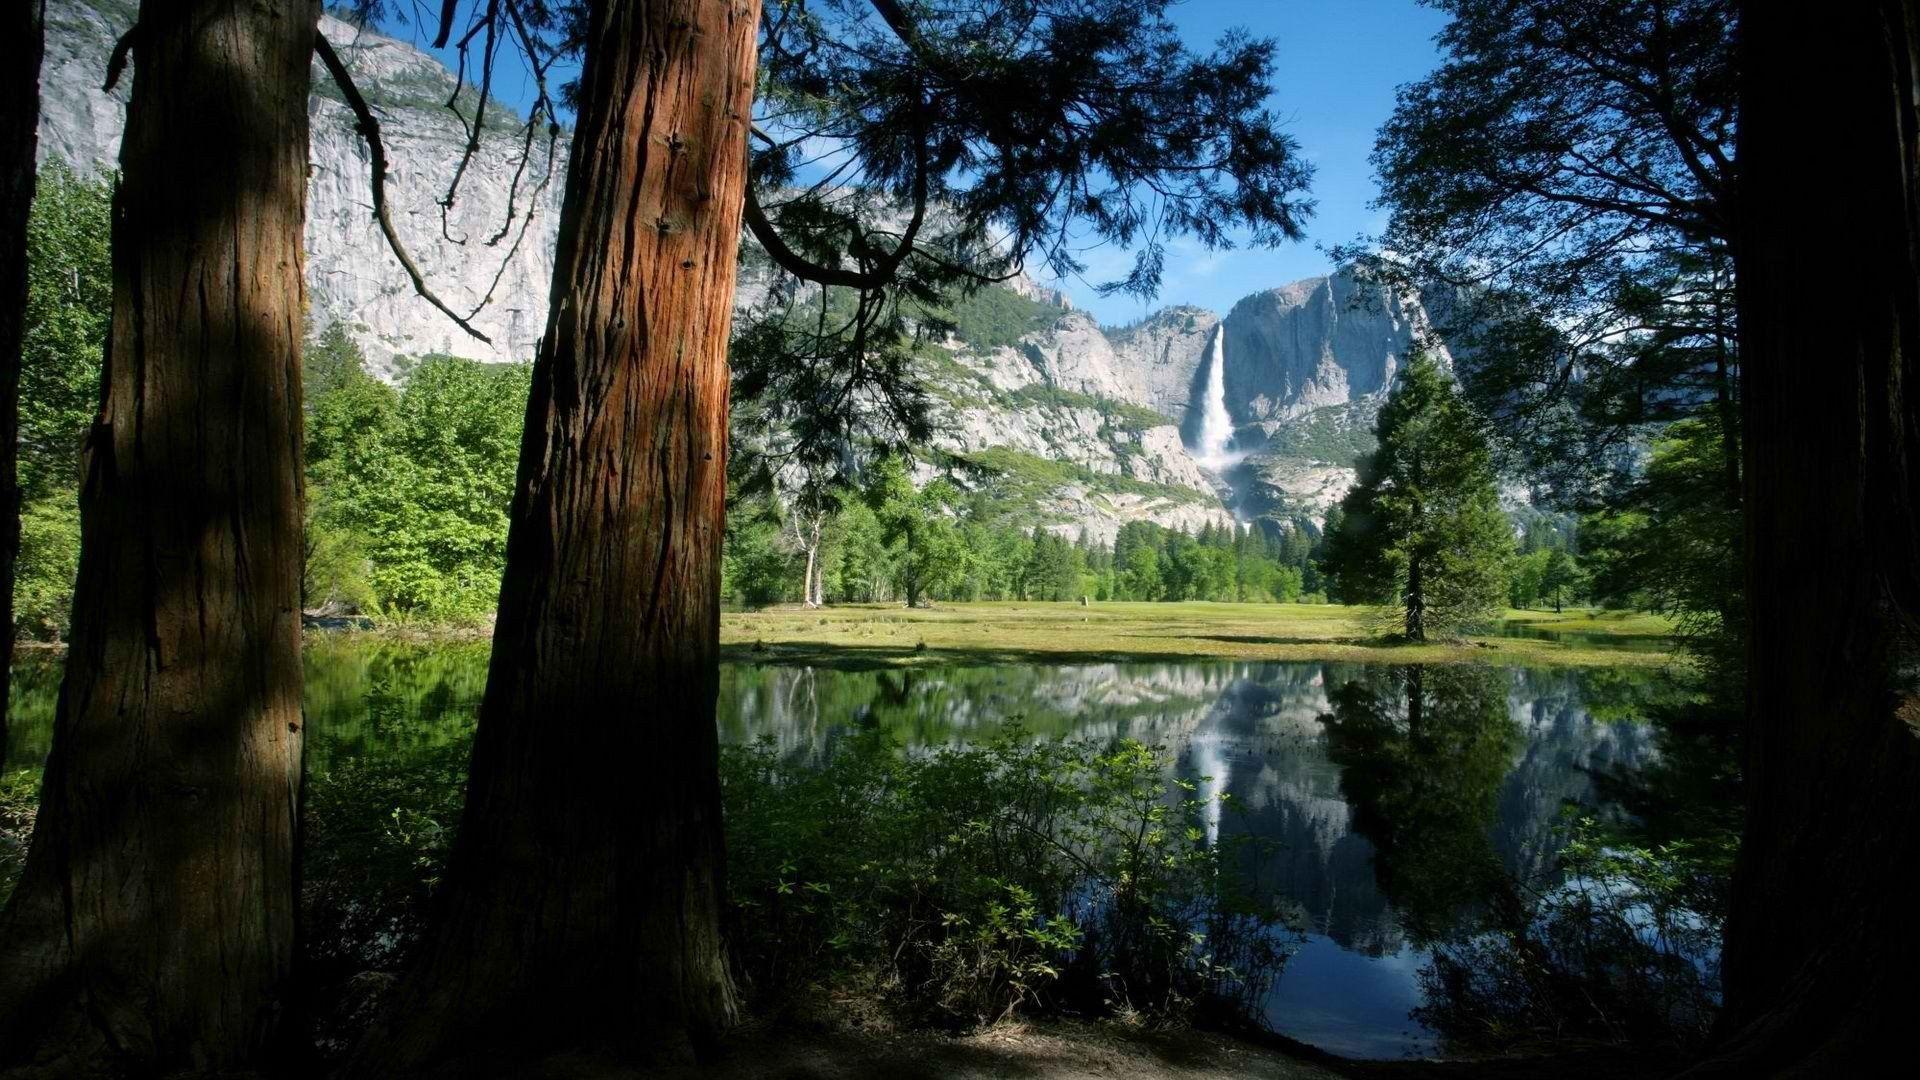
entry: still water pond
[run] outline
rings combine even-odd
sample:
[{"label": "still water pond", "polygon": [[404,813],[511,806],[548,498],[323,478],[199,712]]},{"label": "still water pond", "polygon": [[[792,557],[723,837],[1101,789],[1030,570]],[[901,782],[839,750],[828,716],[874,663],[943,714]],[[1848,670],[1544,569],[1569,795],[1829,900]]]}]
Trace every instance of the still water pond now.
[{"label": "still water pond", "polygon": [[[1179,774],[1210,794],[1225,792],[1234,811],[1210,815],[1209,831],[1262,836],[1259,885],[1295,913],[1299,945],[1265,1004],[1269,1022],[1282,1033],[1347,1056],[1393,1057],[1434,1051],[1434,1038],[1408,1013],[1421,1004],[1422,929],[1431,934],[1433,909],[1459,905],[1468,862],[1488,858],[1517,878],[1536,880],[1551,871],[1570,805],[1601,803],[1599,776],[1637,771],[1654,756],[1652,730],[1635,719],[1662,690],[1658,676],[1643,669],[1479,670],[1470,679],[1436,674],[1410,699],[1406,688],[1423,684],[1409,671],[1348,663],[1215,662],[955,666],[857,672],[805,666],[731,665],[724,669],[719,707],[721,739],[734,742],[764,739],[799,759],[822,758],[859,729],[879,728],[911,746],[968,741],[1015,719],[1036,737],[1132,738],[1168,748]],[[312,769],[354,756],[403,754],[468,739],[485,678],[485,645],[407,646],[321,641],[307,650],[308,747]],[[58,657],[29,654],[16,667],[10,763],[38,762],[49,747]]]}]

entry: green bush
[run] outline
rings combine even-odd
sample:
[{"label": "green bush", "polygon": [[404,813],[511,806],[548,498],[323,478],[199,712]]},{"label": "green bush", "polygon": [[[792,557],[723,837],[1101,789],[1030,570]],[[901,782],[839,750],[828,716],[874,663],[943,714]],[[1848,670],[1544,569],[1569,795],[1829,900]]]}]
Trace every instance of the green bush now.
[{"label": "green bush", "polygon": [[769,744],[729,748],[723,753],[736,957],[757,990],[774,994],[795,986],[852,979],[876,984],[893,1003],[915,1018],[960,1026],[990,1023],[1021,1009],[1059,1006],[1182,1017],[1199,1002],[1245,1013],[1276,977],[1291,941],[1276,910],[1253,903],[1238,875],[1237,843],[1210,844],[1192,787],[1168,782],[1166,755],[1138,743],[1032,742],[1011,730],[983,744],[905,755],[876,734],[856,737],[819,766],[783,759]]},{"label": "green bush", "polygon": [[0,773],[0,906],[4,906],[18,880],[23,869],[37,809],[38,791],[41,779],[41,768],[33,767]]},{"label": "green bush", "polygon": [[14,618],[16,627],[21,636],[45,640],[60,640],[69,632],[74,579],[78,568],[80,545],[80,520],[74,494],[66,490],[24,505],[21,515],[21,539],[14,590]]}]

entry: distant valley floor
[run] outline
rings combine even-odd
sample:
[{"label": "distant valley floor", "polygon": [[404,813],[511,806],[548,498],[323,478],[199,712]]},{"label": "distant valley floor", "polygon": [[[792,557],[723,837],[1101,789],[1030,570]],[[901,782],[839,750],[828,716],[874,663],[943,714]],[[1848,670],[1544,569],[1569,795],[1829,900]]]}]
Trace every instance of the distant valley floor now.
[{"label": "distant valley floor", "polygon": [[721,638],[726,660],[818,664],[849,668],[932,662],[999,663],[1221,658],[1250,660],[1406,663],[1484,662],[1530,666],[1660,666],[1680,661],[1668,621],[1647,613],[1599,611],[1509,611],[1501,632],[1451,644],[1398,642],[1374,632],[1372,610],[1335,605],[1208,603],[941,603],[912,610],[899,605],[852,605],[813,609],[791,606],[723,615]]}]

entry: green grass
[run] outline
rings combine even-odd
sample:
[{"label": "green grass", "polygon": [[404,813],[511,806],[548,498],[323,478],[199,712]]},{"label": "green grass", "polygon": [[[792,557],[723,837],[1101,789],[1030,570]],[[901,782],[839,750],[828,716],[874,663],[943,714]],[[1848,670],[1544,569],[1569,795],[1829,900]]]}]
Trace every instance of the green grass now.
[{"label": "green grass", "polygon": [[1202,658],[1409,663],[1488,662],[1529,666],[1661,666],[1681,659],[1666,644],[1670,626],[1661,617],[1645,614],[1509,611],[1509,624],[1577,636],[1568,640],[1490,635],[1458,643],[1405,644],[1370,634],[1371,610],[1336,605],[1193,603],[963,603],[908,610],[897,605],[859,605],[810,610],[793,606],[723,616],[721,638],[726,659],[819,663],[852,668],[903,665],[929,660],[995,663],[1041,659],[1057,661]]}]

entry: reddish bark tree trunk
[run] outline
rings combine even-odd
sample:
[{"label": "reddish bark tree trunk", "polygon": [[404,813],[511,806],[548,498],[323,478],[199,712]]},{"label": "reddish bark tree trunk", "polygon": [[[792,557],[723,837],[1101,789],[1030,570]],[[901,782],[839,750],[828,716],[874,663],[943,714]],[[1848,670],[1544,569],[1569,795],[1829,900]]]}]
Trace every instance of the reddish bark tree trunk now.
[{"label": "reddish bark tree trunk", "polygon": [[308,137],[308,68],[319,8],[312,0],[148,0],[143,6],[113,225],[113,312],[99,412],[87,445],[74,625],[37,822],[23,878],[0,920],[0,1065],[35,1065],[54,1075],[224,1069],[257,1059],[276,1024],[279,996],[293,957],[295,825],[301,746],[299,639],[302,255]]},{"label": "reddish bark tree trunk", "polygon": [[735,1006],[719,934],[723,856],[717,771],[718,587],[724,509],[729,380],[726,360],[755,65],[758,0],[596,0],[591,5],[578,120],[560,226],[550,320],[535,366],[487,688],[481,708],[464,816],[424,955],[397,990],[387,1029],[372,1036],[349,1071],[370,1076],[511,1072],[517,1063],[567,1050],[645,1060],[687,1057],[730,1025]]},{"label": "reddish bark tree trunk", "polygon": [[6,768],[10,695],[10,668],[14,644],[13,591],[20,538],[18,470],[18,398],[26,293],[26,230],[35,190],[39,76],[44,42],[44,0],[13,0],[0,15],[0,771]]},{"label": "reddish bark tree trunk", "polygon": [[[1920,930],[1913,919],[1911,875],[1920,858],[1920,708],[1915,619],[1920,613],[1920,369],[1920,113],[1916,113],[1916,63],[1920,61],[1920,6],[1909,0],[1821,7],[1752,2],[1743,9],[1738,281],[1742,355],[1750,633],[1746,783],[1751,803],[1736,874],[1725,955],[1726,1006],[1721,1054],[1698,1070],[1701,1075],[1878,1075],[1905,1042],[1915,1009]],[[1810,281],[1844,281],[1841,308],[1806,303]]]}]

